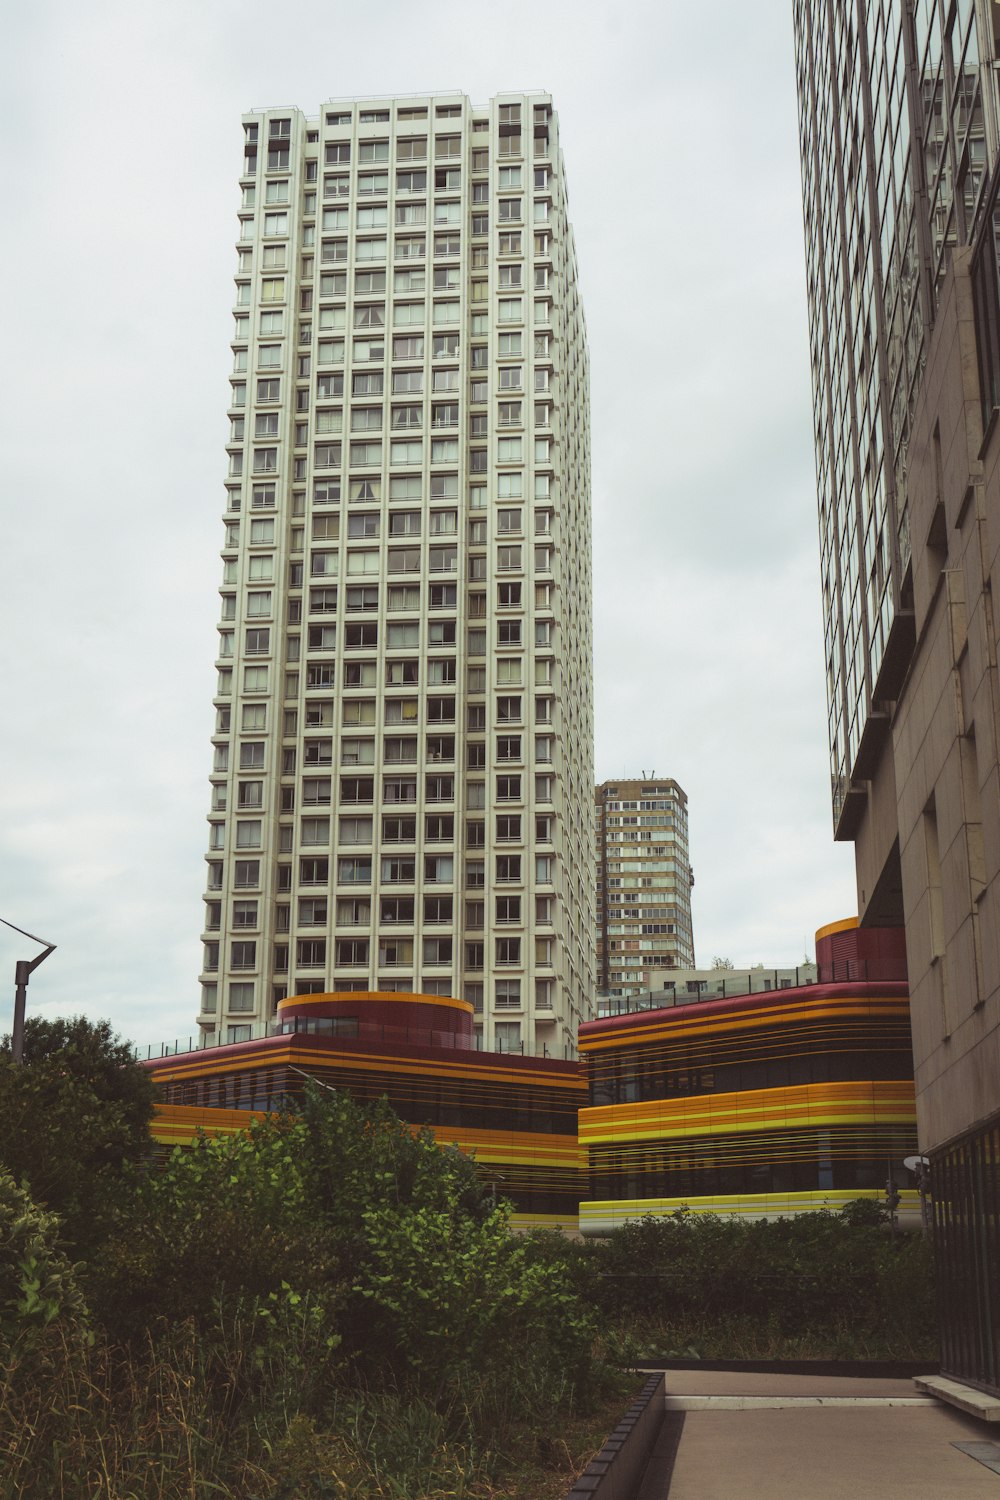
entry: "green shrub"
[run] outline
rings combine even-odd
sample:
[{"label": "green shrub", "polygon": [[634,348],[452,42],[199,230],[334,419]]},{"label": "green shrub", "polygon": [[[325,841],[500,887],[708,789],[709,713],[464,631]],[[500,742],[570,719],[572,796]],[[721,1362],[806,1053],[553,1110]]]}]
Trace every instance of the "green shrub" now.
[{"label": "green shrub", "polygon": [[905,1356],[932,1349],[934,1326],[931,1250],[920,1234],[891,1235],[879,1210],[863,1202],[837,1214],[824,1211],[771,1221],[742,1221],[681,1210],[665,1218],[648,1217],[626,1224],[592,1248],[597,1304],[605,1320],[629,1330],[631,1339],[647,1344],[653,1327],[671,1342],[661,1352],[715,1340],[720,1330],[729,1329],[732,1338],[775,1349],[803,1344]]},{"label": "green shrub", "polygon": [[153,1111],[154,1090],[150,1075],[136,1061],[129,1046],[116,1037],[107,1022],[92,1023],[83,1018],[50,1021],[32,1017],[25,1023],[23,1065],[14,1066],[7,1037],[0,1044],[0,1164],[18,1181],[26,1182],[34,1201],[60,1216],[63,1236],[74,1258],[89,1258],[108,1235],[125,1165],[147,1161],[152,1147],[149,1126]]}]

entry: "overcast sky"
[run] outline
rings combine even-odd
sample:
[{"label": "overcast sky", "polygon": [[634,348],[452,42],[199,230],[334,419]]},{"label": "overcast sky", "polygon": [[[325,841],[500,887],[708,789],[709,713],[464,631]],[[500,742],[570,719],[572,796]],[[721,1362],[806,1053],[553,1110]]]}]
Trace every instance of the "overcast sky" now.
[{"label": "overcast sky", "polygon": [[[560,117],[592,358],[597,779],[652,770],[676,778],[689,794],[697,959],[795,964],[812,945],[815,927],[856,910],[851,850],[831,837],[790,6],[535,0],[497,4],[226,0],[38,0],[7,13],[3,51],[5,324],[2,417],[6,466],[0,681],[0,916],[59,944],[28,990],[32,1013],[101,1016],[141,1043],[189,1033],[196,1010],[217,616],[241,113],[291,103],[314,115],[328,97],[459,89],[480,104],[504,89],[549,89]],[[8,1026],[14,962],[36,950],[0,927],[0,1030]]]}]

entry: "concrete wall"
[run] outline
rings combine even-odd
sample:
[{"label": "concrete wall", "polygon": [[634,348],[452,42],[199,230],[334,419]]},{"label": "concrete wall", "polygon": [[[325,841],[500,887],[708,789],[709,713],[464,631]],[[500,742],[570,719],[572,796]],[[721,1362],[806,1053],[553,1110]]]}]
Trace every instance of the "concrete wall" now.
[{"label": "concrete wall", "polygon": [[[922,1150],[938,1146],[993,1114],[1000,1105],[1000,775],[997,752],[1000,702],[993,595],[1000,541],[1000,439],[994,429],[980,461],[981,426],[969,253],[958,250],[941,301],[914,419],[908,478],[917,646],[892,717],[892,777],[872,783],[873,821],[881,830],[891,817],[890,782],[894,778],[911,1001],[918,1118]],[[859,885],[865,862],[859,849]]]}]

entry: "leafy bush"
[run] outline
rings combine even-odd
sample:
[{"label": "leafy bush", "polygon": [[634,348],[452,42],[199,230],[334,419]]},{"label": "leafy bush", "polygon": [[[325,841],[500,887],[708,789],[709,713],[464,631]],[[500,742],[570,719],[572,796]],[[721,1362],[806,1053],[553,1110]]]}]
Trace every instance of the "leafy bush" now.
[{"label": "leafy bush", "polygon": [[75,1256],[88,1257],[108,1235],[113,1206],[126,1164],[144,1162],[151,1149],[149,1126],[153,1111],[154,1089],[149,1075],[136,1061],[129,1046],[116,1037],[107,1022],[92,1023],[83,1018],[49,1021],[34,1017],[27,1021],[24,1032],[24,1064],[14,1066],[7,1037],[0,1044],[0,1164],[18,1181],[25,1181],[35,1201],[61,1216],[63,1236]]},{"label": "leafy bush", "polygon": [[0,1360],[24,1366],[29,1363],[35,1372],[47,1349],[60,1347],[64,1338],[75,1344],[86,1339],[88,1327],[87,1309],[72,1266],[58,1244],[58,1219],[36,1207],[27,1192],[17,1186],[10,1175],[0,1169]]},{"label": "leafy bush", "polygon": [[824,1211],[771,1221],[741,1221],[681,1210],[665,1218],[648,1217],[626,1224],[593,1249],[598,1274],[598,1304],[605,1319],[631,1329],[634,1336],[647,1343],[649,1330],[657,1327],[669,1342],[663,1353],[696,1343],[720,1329],[740,1330],[738,1337],[777,1346],[783,1341],[856,1353],[908,1356],[931,1352],[934,1330],[931,1251],[927,1241],[917,1234],[890,1235],[882,1214],[865,1204],[850,1204],[838,1214]]}]

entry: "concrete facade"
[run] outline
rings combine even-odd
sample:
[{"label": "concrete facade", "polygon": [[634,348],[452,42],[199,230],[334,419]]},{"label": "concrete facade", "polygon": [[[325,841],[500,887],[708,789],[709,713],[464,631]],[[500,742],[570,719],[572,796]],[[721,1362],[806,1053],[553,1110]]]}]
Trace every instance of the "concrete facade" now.
[{"label": "concrete facade", "polygon": [[588,807],[593,784],[589,364],[557,118],[549,94],[510,92],[478,108],[461,94],[328,101],[315,116],[285,107],[245,115],[234,300],[233,360],[199,1023],[206,1040],[240,1042],[267,1024],[286,995],[352,990],[457,995],[473,1004],[482,1045],[569,1057],[594,995],[593,831]]},{"label": "concrete facade", "polygon": [[601,995],[627,1000],[645,992],[662,969],[690,968],[694,963],[691,905],[692,876],[689,857],[687,796],[678,783],[653,776],[605,781],[595,791],[595,838],[597,850],[597,984]]}]

